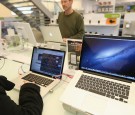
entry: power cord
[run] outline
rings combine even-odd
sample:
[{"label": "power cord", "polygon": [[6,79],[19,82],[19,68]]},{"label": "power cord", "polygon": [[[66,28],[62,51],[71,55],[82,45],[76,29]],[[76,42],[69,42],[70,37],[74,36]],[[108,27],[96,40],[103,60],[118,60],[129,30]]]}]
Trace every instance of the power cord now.
[{"label": "power cord", "polygon": [[1,56],[0,57],[0,62],[3,58],[3,63],[1,67],[0,66],[0,70],[4,67],[5,63],[5,57]]},{"label": "power cord", "polygon": [[[18,69],[18,74],[21,75],[27,72],[25,71],[24,71],[23,67],[24,63],[22,63],[22,64]],[[21,72],[20,73],[20,71],[21,71]]]},{"label": "power cord", "polygon": [[66,81],[67,77],[71,79],[74,77],[71,75],[69,75],[64,73],[62,74],[51,76],[53,77],[51,78],[60,79],[60,76],[65,75],[66,77],[64,81],[63,79],[60,81],[63,81],[67,83],[68,83],[70,82]]}]

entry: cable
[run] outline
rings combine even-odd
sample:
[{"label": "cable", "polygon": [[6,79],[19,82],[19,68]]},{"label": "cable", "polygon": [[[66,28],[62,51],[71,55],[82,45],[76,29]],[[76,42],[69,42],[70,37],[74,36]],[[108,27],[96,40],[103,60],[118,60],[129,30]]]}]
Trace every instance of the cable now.
[{"label": "cable", "polygon": [[61,74],[57,75],[53,75],[52,78],[59,79],[61,78],[59,77],[63,75]]},{"label": "cable", "polygon": [[4,57],[0,57],[0,61],[2,59],[4,59],[3,65],[0,67],[0,70],[4,67],[5,63],[5,58]]},{"label": "cable", "polygon": [[[18,74],[21,75],[27,72],[25,71],[24,71],[23,67],[24,63],[22,63],[20,67],[18,69]],[[23,72],[20,72],[20,68],[21,70]]]},{"label": "cable", "polygon": [[67,77],[72,79],[73,77],[74,76],[64,73],[62,75],[68,76]]},{"label": "cable", "polygon": [[21,66],[18,68],[18,74],[21,75],[24,73],[22,72],[20,72]]},{"label": "cable", "polygon": [[23,73],[26,73],[23,68],[23,66],[24,64],[21,65],[21,71],[22,69]]},{"label": "cable", "polygon": [[63,79],[60,81],[63,81],[67,83],[68,83],[70,82],[66,81],[67,77],[71,79],[74,77],[71,75],[69,75],[64,73],[62,74],[51,76],[53,77],[51,78],[60,79],[59,77],[63,75],[67,76],[66,77],[64,81]]},{"label": "cable", "polygon": [[65,73],[63,73],[61,74],[52,76],[52,78],[56,78],[59,79],[59,77],[63,75],[67,76],[67,77],[72,79],[74,77],[71,75],[69,75]]}]

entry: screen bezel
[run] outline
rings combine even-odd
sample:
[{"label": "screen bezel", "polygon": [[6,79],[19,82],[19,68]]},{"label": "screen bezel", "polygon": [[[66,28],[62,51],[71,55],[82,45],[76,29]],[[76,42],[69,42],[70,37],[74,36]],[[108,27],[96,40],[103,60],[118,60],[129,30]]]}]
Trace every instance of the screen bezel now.
[{"label": "screen bezel", "polygon": [[[30,67],[30,71],[31,71],[38,74],[42,75],[46,77],[53,78],[57,78],[54,76],[54,77],[50,75],[43,73],[32,70],[32,61],[34,54],[34,50],[36,49],[40,49],[43,50],[41,49],[54,51],[63,52],[64,53],[63,60],[61,74],[60,72],[61,75],[57,77],[58,79],[62,79],[62,75],[64,66],[65,58],[65,51],[58,50],[54,49],[45,48],[41,47],[35,47],[34,45],[33,49],[31,61]],[[56,74],[56,76],[57,76],[57,75]]]},{"label": "screen bezel", "polygon": [[[83,69],[81,67],[82,56],[80,57],[79,70],[81,70],[85,72],[94,74],[105,77],[114,79],[119,80],[121,80],[127,82],[135,82],[135,80],[124,78],[123,78],[113,75],[105,73],[103,73],[95,71]],[[125,37],[121,36],[109,36],[95,35],[84,35],[83,38],[82,45],[81,56],[82,54],[82,53],[84,49],[83,50],[84,43],[84,39],[98,38],[102,38],[100,39],[105,38],[118,39],[133,40],[135,41],[135,37],[127,37],[123,36]]]}]

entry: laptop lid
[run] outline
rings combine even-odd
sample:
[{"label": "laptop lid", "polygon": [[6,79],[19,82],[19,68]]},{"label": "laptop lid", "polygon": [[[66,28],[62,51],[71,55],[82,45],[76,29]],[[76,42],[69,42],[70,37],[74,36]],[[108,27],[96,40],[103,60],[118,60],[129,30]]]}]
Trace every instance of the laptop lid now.
[{"label": "laptop lid", "polygon": [[40,26],[40,29],[43,35],[44,41],[47,42],[53,42],[62,43],[63,41],[60,31],[58,26]]},{"label": "laptop lid", "polygon": [[64,65],[65,53],[65,51],[55,50],[54,49],[42,48],[33,47],[33,52],[31,61],[30,70],[31,71],[35,73],[37,73],[51,78],[57,75],[60,75],[59,78],[60,80],[62,77],[61,73],[62,75]]},{"label": "laptop lid", "polygon": [[135,38],[131,37],[127,37],[107,36],[101,36],[91,37],[87,35],[88,36],[84,36],[83,40],[81,56],[80,61],[79,69],[88,72],[92,72],[99,74],[106,75],[111,78],[118,79],[126,80],[135,81],[135,42]]}]

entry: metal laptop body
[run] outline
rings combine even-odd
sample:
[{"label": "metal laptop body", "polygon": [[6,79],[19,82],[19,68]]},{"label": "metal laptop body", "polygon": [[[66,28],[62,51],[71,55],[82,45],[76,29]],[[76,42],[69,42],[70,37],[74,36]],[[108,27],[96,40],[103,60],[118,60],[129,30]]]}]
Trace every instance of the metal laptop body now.
[{"label": "metal laptop body", "polygon": [[[64,65],[65,53],[64,51],[57,50],[45,48],[41,48],[33,47],[33,52],[31,60],[30,71],[22,76],[23,77],[18,77],[18,78],[14,80],[15,85],[15,89],[19,90],[21,85],[29,81],[30,82],[35,82],[35,84],[39,85],[41,88],[40,92],[42,97],[44,97],[53,87],[59,83],[62,78],[62,74]],[[39,81],[36,80],[39,79],[39,76],[44,79],[45,78],[49,79],[50,81],[47,82],[49,82],[51,81],[51,83],[42,82],[42,79]],[[28,79],[26,76],[30,75],[28,74],[34,74],[31,77],[31,78]],[[38,77],[34,78],[33,77],[33,76],[38,75]]]},{"label": "metal laptop body", "polygon": [[40,26],[40,29],[43,35],[43,37],[46,44],[47,42],[47,47],[53,49],[58,49],[59,50],[61,45],[66,45],[66,43],[64,43],[62,37],[58,26]]},{"label": "metal laptop body", "polygon": [[43,35],[44,39],[44,41],[49,42],[51,42],[62,43],[63,41],[60,31],[58,26],[40,26],[40,29]]},{"label": "metal laptop body", "polygon": [[[91,38],[88,36],[84,36],[83,40],[81,56],[79,68],[80,70],[77,71],[72,81],[71,81],[66,89],[62,95],[60,99],[66,109],[75,113],[81,113],[84,115],[120,115],[118,114],[127,115],[134,115],[135,113],[134,108],[135,110],[135,74],[134,70],[135,66],[135,39],[133,38],[127,37],[129,38],[124,37],[104,36],[100,36],[95,38]],[[110,92],[110,97],[105,89],[110,88],[109,84],[113,84],[114,83],[116,87],[113,90],[117,89],[117,84],[121,84],[118,88],[118,89],[122,87],[124,85],[123,91],[124,90],[126,90],[126,85],[129,89],[129,93],[128,91],[127,94],[122,94],[118,97],[114,92],[113,96]],[[98,86],[92,89],[92,88],[96,83],[89,85],[95,81],[100,81],[105,82],[102,89],[105,90],[105,93],[101,93],[101,87],[98,87]],[[82,85],[78,86],[79,81],[84,82],[81,78],[85,78],[92,79],[89,83],[87,79],[86,82]],[[122,100],[121,96],[125,97],[122,95],[128,95],[128,99],[127,97],[123,99]],[[88,86],[92,86],[87,88],[84,88]],[[101,82],[99,82],[99,86]],[[84,76],[81,75],[83,74]]]}]

